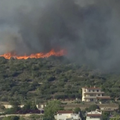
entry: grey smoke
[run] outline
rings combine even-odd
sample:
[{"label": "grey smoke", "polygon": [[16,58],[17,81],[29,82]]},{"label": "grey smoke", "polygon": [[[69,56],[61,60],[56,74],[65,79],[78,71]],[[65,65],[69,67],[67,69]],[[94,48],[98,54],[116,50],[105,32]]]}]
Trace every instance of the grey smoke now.
[{"label": "grey smoke", "polygon": [[115,70],[119,70],[120,52],[120,13],[119,15],[120,9],[120,0],[33,0],[0,0],[0,53],[2,54],[6,52],[14,51],[18,54],[25,54],[25,53],[29,54],[39,52],[47,52],[53,48],[57,50],[62,49],[66,49],[68,53],[67,57],[81,64],[89,64],[94,66],[97,68],[108,71]]}]

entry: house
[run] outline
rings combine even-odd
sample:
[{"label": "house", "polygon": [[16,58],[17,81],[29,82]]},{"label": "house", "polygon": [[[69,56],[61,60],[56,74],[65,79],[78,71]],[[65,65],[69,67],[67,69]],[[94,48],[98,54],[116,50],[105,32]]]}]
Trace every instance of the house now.
[{"label": "house", "polygon": [[40,112],[42,115],[44,113],[44,109],[46,105],[47,104],[37,104],[36,106],[37,108]]},{"label": "house", "polygon": [[[2,105],[7,109],[13,108],[13,105],[7,104]],[[25,106],[23,105],[17,105],[21,108],[23,108]]]},{"label": "house", "polygon": [[58,111],[56,116],[55,114],[55,119],[58,120],[81,120],[80,113],[77,114],[72,112],[73,111]]},{"label": "house", "polygon": [[92,87],[83,87],[82,90],[82,101],[89,102],[94,101],[95,102],[100,100],[105,101],[110,99],[110,96],[104,96],[104,92],[100,89],[102,88],[94,87],[96,86]]},{"label": "house", "polygon": [[9,109],[13,107],[14,106],[7,104],[2,105],[6,108],[4,109]]},{"label": "house", "polygon": [[101,120],[102,118],[101,119],[102,115],[102,112],[96,111],[90,111],[92,112],[87,112],[86,116],[86,120]]},{"label": "house", "polygon": [[95,98],[97,99],[97,102],[98,100],[100,104],[103,103],[104,103],[112,98],[109,97],[111,96],[101,96],[103,97],[100,96]]}]

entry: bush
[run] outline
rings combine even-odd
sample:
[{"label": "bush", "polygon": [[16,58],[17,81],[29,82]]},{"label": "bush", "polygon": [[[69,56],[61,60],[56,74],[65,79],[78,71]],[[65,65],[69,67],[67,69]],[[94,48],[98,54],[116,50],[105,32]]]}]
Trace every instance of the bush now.
[{"label": "bush", "polygon": [[17,120],[21,119],[17,116],[8,116],[10,117],[6,117],[1,120]]},{"label": "bush", "polygon": [[81,112],[81,109],[78,107],[74,109],[74,112],[77,113]]},{"label": "bush", "polygon": [[86,111],[90,112],[91,111],[95,111],[96,109],[100,109],[98,105],[92,105],[90,106],[88,107],[90,108],[86,108]]}]

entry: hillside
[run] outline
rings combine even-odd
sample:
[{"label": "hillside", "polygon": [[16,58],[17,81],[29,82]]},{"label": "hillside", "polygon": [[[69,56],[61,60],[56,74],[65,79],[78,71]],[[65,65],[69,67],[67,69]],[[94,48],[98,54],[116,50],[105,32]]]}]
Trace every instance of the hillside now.
[{"label": "hillside", "polygon": [[0,101],[5,101],[18,100],[21,102],[26,100],[30,100],[32,99],[38,101],[45,100],[53,98],[61,99],[70,98],[81,98],[81,88],[85,86],[92,86],[94,85],[99,86],[105,91],[107,95],[109,95],[113,98],[118,97],[119,99],[120,92],[119,94],[120,88],[120,75],[118,74],[102,74],[98,72],[96,72],[88,67],[84,65],[81,66],[69,61],[65,58],[61,57],[55,57],[53,56],[48,58],[34,59],[21,60],[13,59],[8,60],[3,58],[0,58]]}]

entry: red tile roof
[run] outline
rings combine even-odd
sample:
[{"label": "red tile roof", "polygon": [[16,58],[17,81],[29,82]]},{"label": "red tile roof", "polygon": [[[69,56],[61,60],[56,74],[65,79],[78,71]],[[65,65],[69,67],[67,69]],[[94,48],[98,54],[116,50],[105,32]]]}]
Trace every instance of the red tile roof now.
[{"label": "red tile roof", "polygon": [[98,97],[95,98],[99,99],[111,99],[111,97],[109,96],[102,96]]},{"label": "red tile roof", "polygon": [[87,116],[94,117],[101,117],[101,114],[87,114]]}]

